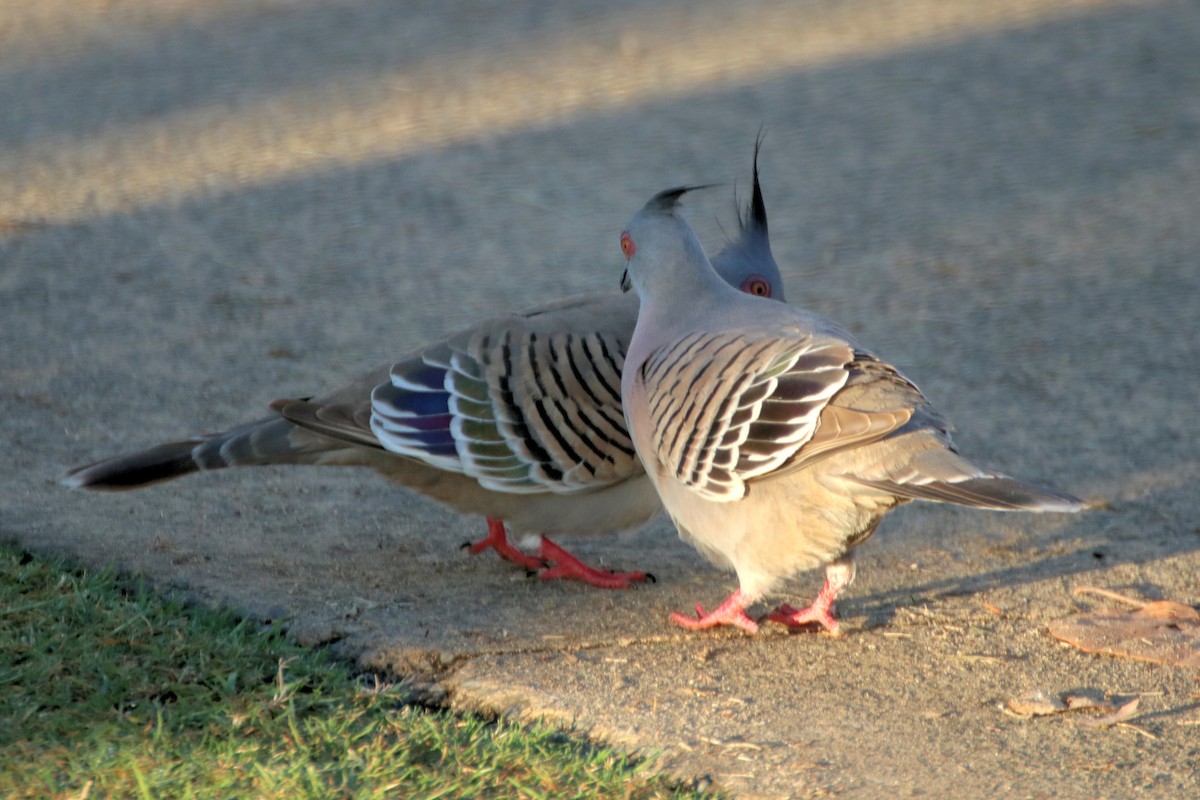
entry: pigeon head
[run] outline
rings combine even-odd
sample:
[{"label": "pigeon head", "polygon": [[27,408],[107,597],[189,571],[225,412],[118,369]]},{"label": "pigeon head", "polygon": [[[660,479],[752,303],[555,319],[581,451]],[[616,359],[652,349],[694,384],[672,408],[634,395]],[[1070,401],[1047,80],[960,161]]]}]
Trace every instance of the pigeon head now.
[{"label": "pigeon head", "polygon": [[[735,211],[738,221],[738,236],[729,240],[711,262],[713,267],[725,282],[745,293],[786,302],[782,276],[770,246],[767,215],[760,182],[757,162],[762,143],[761,130],[754,150],[752,195],[744,210],[740,208],[735,195]],[[684,194],[706,186],[682,186],[658,192],[646,205],[641,213],[657,212],[668,215],[676,213]],[[628,291],[633,287],[627,269],[621,279],[621,290]]]},{"label": "pigeon head", "polygon": [[694,231],[678,212],[680,198],[687,192],[706,187],[698,186],[685,186],[665,190],[654,195],[630,221],[621,235],[620,243],[627,265],[622,281],[622,289],[636,288],[643,301],[650,287],[667,292],[694,279],[722,281],[713,269]]},{"label": "pigeon head", "polygon": [[739,237],[729,242],[712,260],[713,267],[728,283],[746,293],[775,299],[786,302],[782,278],[778,265],[773,256],[768,235],[767,216],[759,179],[757,161],[762,142],[761,132],[754,151],[752,196],[744,211],[738,208]]}]

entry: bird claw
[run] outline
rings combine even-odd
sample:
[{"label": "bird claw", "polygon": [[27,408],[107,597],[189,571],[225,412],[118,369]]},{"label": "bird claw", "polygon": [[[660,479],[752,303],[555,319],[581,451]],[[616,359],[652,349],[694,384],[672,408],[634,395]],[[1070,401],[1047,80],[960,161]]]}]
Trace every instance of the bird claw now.
[{"label": "bird claw", "polygon": [[855,572],[852,556],[846,555],[826,566],[826,580],[811,605],[799,611],[786,603],[766,616],[767,620],[785,625],[793,632],[812,624],[820,625],[830,636],[837,637],[841,635],[840,626],[834,612],[834,604],[838,593],[852,582]]},{"label": "bird claw", "polygon": [[841,637],[840,625],[833,613],[832,606],[821,606],[815,601],[811,606],[798,610],[787,604],[783,604],[777,609],[766,616],[765,620],[782,624],[786,626],[793,632],[814,624],[821,626],[830,636]]},{"label": "bird claw", "polygon": [[597,588],[614,589],[628,588],[631,583],[651,581],[656,582],[654,576],[641,571],[615,572],[590,567],[549,539],[543,536],[540,553],[545,561],[554,565],[542,568],[539,572],[540,580],[575,579]]},{"label": "bird claw", "polygon": [[758,623],[747,615],[741,592],[737,590],[725,602],[711,612],[706,612],[701,604],[696,604],[695,608],[697,617],[689,617],[677,612],[671,614],[669,620],[673,623],[689,630],[702,630],[727,625],[737,627],[750,634],[756,634],[759,628]]},{"label": "bird claw", "polygon": [[538,572],[547,566],[546,561],[542,558],[521,552],[509,542],[506,530],[502,521],[488,518],[488,536],[474,543],[468,541],[462,545],[462,549],[467,549],[472,556],[481,553],[488,549],[493,549],[499,557],[524,568],[530,572]]},{"label": "bird claw", "polygon": [[519,550],[510,543],[503,521],[488,518],[488,535],[477,542],[466,542],[461,546],[474,555],[492,548],[501,558],[524,568],[529,577],[538,576],[541,580],[574,579],[598,588],[613,589],[628,588],[631,583],[650,581],[656,583],[656,578],[651,574],[638,571],[624,572],[611,572],[590,567],[546,537],[542,537],[538,556],[530,555]]}]

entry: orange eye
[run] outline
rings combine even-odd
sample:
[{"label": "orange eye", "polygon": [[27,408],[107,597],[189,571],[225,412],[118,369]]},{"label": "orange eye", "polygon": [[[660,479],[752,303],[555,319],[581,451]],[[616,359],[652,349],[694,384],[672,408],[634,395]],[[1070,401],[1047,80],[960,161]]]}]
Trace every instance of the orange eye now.
[{"label": "orange eye", "polygon": [[740,286],[740,290],[748,294],[763,297],[771,297],[772,292],[770,283],[758,275],[752,275],[744,280]]},{"label": "orange eye", "polygon": [[620,239],[620,244],[623,255],[627,261],[631,259],[635,253],[637,248],[631,237],[627,232],[623,232]]}]

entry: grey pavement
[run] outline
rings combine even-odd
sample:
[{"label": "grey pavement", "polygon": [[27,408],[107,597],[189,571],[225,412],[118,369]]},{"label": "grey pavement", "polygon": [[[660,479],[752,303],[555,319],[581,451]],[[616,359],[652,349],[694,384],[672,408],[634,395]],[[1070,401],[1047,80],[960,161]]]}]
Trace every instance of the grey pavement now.
[{"label": "grey pavement", "polygon": [[[1098,604],[1071,595],[1079,585],[1200,604],[1200,514],[1197,412],[1200,384],[1200,5],[1193,2],[938,1],[500,3],[282,0],[0,0],[0,448],[0,536],[34,550],[142,572],[160,587],[288,623],[302,641],[329,645],[367,668],[406,674],[454,708],[545,719],[661,758],[662,767],[746,797],[1186,797],[1200,793],[1200,692],[1194,672],[1079,652],[1049,638],[1046,622]],[[566,543],[595,563],[654,571],[659,583],[617,593],[535,581],[491,556],[469,557],[457,548],[484,528],[362,471],[276,468],[212,473],[122,496],[67,492],[55,480],[68,466],[259,417],[271,398],[317,394],[421,342],[487,315],[575,292],[615,287],[622,265],[617,239],[624,221],[656,190],[681,183],[720,182],[723,187],[687,198],[691,218],[713,251],[731,226],[734,185],[745,192],[758,126],[767,127],[761,168],[773,239],[791,300],[836,318],[911,376],[957,425],[960,448],[977,462],[1081,495],[1102,507],[1076,517],[1005,515],[915,504],[892,514],[861,553],[859,577],[840,604],[847,636],[690,634],[667,625],[668,612],[723,600],[736,580],[706,563],[661,520],[635,536]],[[1022,692],[1085,689],[1143,698],[1136,727],[1084,728],[1069,716],[1014,719],[999,706]],[[821,582],[817,573],[797,579],[779,599],[805,603]]]}]

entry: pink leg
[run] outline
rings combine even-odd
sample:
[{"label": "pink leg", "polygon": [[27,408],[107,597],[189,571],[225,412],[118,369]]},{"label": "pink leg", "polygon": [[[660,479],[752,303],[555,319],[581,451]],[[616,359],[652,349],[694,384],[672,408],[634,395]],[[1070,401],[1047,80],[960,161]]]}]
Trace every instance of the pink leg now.
[{"label": "pink leg", "polygon": [[757,633],[759,625],[744,612],[747,604],[740,589],[732,594],[717,608],[707,614],[701,605],[696,605],[697,618],[689,617],[676,612],[670,615],[670,622],[690,630],[701,630],[726,625],[732,625],[752,634]]},{"label": "pink leg", "polygon": [[545,562],[541,558],[523,553],[509,542],[506,530],[502,520],[491,518],[487,518],[488,536],[474,543],[467,542],[463,545],[472,555],[480,553],[490,548],[495,550],[501,558],[521,566],[530,571],[537,571],[545,568]]},{"label": "pink leg", "polygon": [[595,587],[611,589],[627,588],[630,583],[653,580],[653,576],[640,571],[620,573],[604,571],[590,567],[544,536],[537,556],[528,555],[512,545],[502,519],[487,518],[488,536],[474,543],[467,543],[463,546],[472,554],[477,554],[491,548],[502,558],[539,575],[542,580],[575,579]]},{"label": "pink leg", "polygon": [[834,603],[838,593],[852,582],[855,574],[855,566],[852,558],[847,556],[826,566],[826,579],[824,584],[813,603],[807,608],[798,610],[786,604],[781,605],[778,609],[767,616],[767,620],[783,624],[794,630],[813,623],[819,624],[831,635],[840,636],[840,627],[834,612]]},{"label": "pink leg", "polygon": [[622,572],[611,572],[590,567],[543,535],[539,553],[543,559],[555,566],[542,568],[539,573],[542,580],[566,579],[575,579],[597,588],[614,589],[627,588],[632,582],[643,582],[654,577],[640,571]]}]

